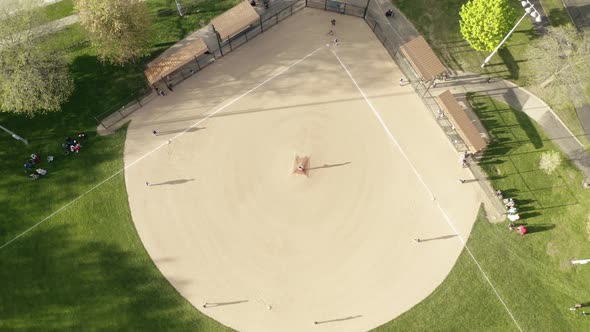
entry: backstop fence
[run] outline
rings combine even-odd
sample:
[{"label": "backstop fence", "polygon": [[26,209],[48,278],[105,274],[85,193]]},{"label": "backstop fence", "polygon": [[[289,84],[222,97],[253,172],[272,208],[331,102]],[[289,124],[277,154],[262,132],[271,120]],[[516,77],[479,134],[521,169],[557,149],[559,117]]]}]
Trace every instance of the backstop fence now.
[{"label": "backstop fence", "polygon": [[[253,24],[223,41],[217,40],[217,47],[212,47],[209,44],[209,51],[182,66],[177,70],[163,78],[163,82],[157,84],[158,88],[166,93],[173,90],[175,86],[198,72],[206,67],[217,59],[226,55],[251,40],[255,37],[297,12],[306,7],[306,0],[287,0],[272,6],[270,10],[266,10],[260,15],[260,19],[258,23]],[[111,107],[106,111],[94,117],[98,124],[107,129],[122,120],[135,111],[156,98],[158,94],[146,86],[146,88],[129,96],[117,104]]]},{"label": "backstop fence", "polygon": [[[271,2],[271,7],[261,13],[259,22],[252,24],[239,32],[222,41],[217,38],[217,47],[209,47],[209,52],[188,63],[172,74],[166,77],[166,86],[174,86],[201,70],[218,58],[225,56],[283,20],[306,7],[324,10],[363,18],[390,55],[400,68],[407,80],[413,87],[457,151],[467,151],[467,146],[448,119],[443,116],[443,111],[429,90],[431,84],[422,81],[408,61],[400,51],[401,46],[419,36],[419,34],[410,22],[401,12],[397,11],[390,17],[385,17],[385,12],[393,6],[389,0],[285,0],[280,2]],[[126,102],[114,107],[95,118],[103,127],[108,128],[157,96],[154,92],[150,93],[132,95]]]}]

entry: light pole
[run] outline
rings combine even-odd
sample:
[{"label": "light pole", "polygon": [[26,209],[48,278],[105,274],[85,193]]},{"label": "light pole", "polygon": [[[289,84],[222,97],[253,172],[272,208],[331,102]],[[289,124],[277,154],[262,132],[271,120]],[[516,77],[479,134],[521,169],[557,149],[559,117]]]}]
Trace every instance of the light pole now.
[{"label": "light pole", "polygon": [[27,145],[28,145],[28,141],[24,138],[18,135],[1,125],[0,124],[0,129],[4,130],[5,131],[10,134],[13,138],[21,141]]},{"label": "light pole", "polygon": [[500,48],[516,29],[521,22],[529,15],[534,18],[535,22],[540,23],[542,20],[541,16],[535,9],[533,4],[530,3],[529,0],[520,1],[522,6],[525,8],[525,12],[521,18],[517,22],[515,25],[499,44],[487,58],[484,61],[481,66],[483,69],[485,66],[493,56]]}]

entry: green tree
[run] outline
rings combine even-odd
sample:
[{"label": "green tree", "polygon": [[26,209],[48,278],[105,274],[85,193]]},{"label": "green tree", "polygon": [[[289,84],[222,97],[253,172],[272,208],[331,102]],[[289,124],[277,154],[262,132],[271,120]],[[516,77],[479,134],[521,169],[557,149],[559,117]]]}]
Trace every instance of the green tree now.
[{"label": "green tree", "polygon": [[28,6],[12,7],[3,7],[0,11],[0,107],[2,111],[21,113],[32,116],[38,113],[61,111],[61,104],[67,100],[73,91],[74,87],[67,62],[62,53],[45,51],[42,46],[41,33],[50,28],[41,29],[38,27],[46,21],[38,8]]},{"label": "green tree", "polygon": [[151,20],[145,2],[141,0],[75,0],[75,7],[79,14],[81,24],[87,32],[92,43],[97,50],[100,60],[118,65],[127,63],[147,54],[150,46],[150,32]]},{"label": "green tree", "polygon": [[516,11],[509,5],[508,0],[472,0],[462,6],[460,13],[460,30],[462,35],[476,51],[491,51],[497,46],[513,26],[517,17]]},{"label": "green tree", "polygon": [[539,90],[543,98],[553,104],[564,103],[578,107],[588,102],[588,96],[590,92],[590,29],[578,31],[572,26],[549,28],[544,36],[535,40],[525,53],[531,68],[536,68],[531,73],[530,81]]}]

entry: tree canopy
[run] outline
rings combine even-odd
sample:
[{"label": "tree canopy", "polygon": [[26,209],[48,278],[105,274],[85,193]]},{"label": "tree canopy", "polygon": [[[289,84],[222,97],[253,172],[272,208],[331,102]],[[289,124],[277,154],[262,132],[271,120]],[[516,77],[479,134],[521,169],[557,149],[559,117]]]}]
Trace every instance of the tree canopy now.
[{"label": "tree canopy", "polygon": [[81,25],[88,32],[90,41],[98,51],[99,59],[113,64],[120,65],[130,62],[148,53],[150,44],[150,17],[145,2],[141,0],[75,0],[75,8],[79,13]]},{"label": "tree canopy", "polygon": [[590,90],[590,30],[579,31],[569,25],[565,27],[553,27],[548,29],[546,34],[540,38],[536,39],[526,52],[526,57],[531,67],[536,69],[531,74],[531,82],[539,88],[545,98],[554,103],[570,103],[577,107],[588,102],[588,94]]},{"label": "tree canopy", "polygon": [[46,22],[38,9],[33,7],[9,8],[5,7],[0,13],[0,107],[2,111],[21,113],[32,116],[38,113],[61,111],[61,104],[68,100],[74,88],[69,72],[69,67],[63,56],[58,52],[51,53],[41,47],[42,40],[39,38],[41,31],[38,26]]},{"label": "tree canopy", "polygon": [[476,51],[491,51],[498,45],[513,26],[517,17],[516,11],[509,5],[508,0],[472,0],[462,6],[460,13],[460,30],[462,35]]}]

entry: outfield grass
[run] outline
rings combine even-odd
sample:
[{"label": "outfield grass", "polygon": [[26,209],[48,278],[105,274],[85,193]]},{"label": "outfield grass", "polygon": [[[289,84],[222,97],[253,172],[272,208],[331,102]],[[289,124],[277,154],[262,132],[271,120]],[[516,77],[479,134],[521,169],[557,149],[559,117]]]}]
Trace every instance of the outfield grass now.
[{"label": "outfield grass", "polygon": [[[59,330],[92,331],[100,330],[148,331],[224,331],[229,330],[201,314],[179,295],[157,269],[143,248],[130,217],[123,174],[119,173],[101,186],[0,250],[0,331],[25,330],[36,331]],[[76,89],[70,101],[64,105],[61,113],[36,116],[32,119],[6,113],[0,113],[0,123],[28,139],[28,147],[0,132],[0,221],[0,246],[4,245],[121,169],[125,130],[107,137],[96,137],[96,121],[92,118],[144,86],[142,61],[121,68],[99,63],[94,50],[87,43],[71,48],[66,47],[86,39],[79,25],[72,25],[65,30],[45,38],[45,47],[49,49],[66,49]],[[188,19],[180,19],[176,16],[158,17],[154,14],[155,26],[166,26],[154,38],[154,54],[162,50],[161,44],[172,43],[196,28],[195,21],[201,20],[197,14]],[[57,156],[53,163],[42,162],[41,167],[48,170],[48,175],[37,181],[30,181],[24,171],[23,165],[31,153],[37,153],[44,159],[49,155]],[[66,137],[82,131],[89,134],[79,155],[62,156],[60,145]],[[159,0],[147,2],[153,13],[162,8],[174,8],[174,2]],[[203,19],[220,13],[237,1],[218,2]]]},{"label": "outfield grass", "polygon": [[[522,219],[530,233],[523,237],[508,229],[506,223],[490,224],[480,213],[467,244],[524,331],[587,331],[590,317],[581,316],[580,311],[567,310],[575,303],[590,303],[590,291],[586,285],[590,277],[590,269],[586,266],[571,266],[569,259],[590,257],[590,201],[589,192],[582,188],[583,175],[567,161],[551,176],[537,170],[541,152],[558,149],[527,116],[487,96],[471,95],[470,100],[494,140],[481,162],[494,187],[502,190],[507,196],[516,198]],[[440,331],[509,331],[517,329],[508,314],[478,270],[468,253],[464,250],[449,276],[428,298],[395,320],[375,330],[378,331],[402,331],[417,330]]]}]

